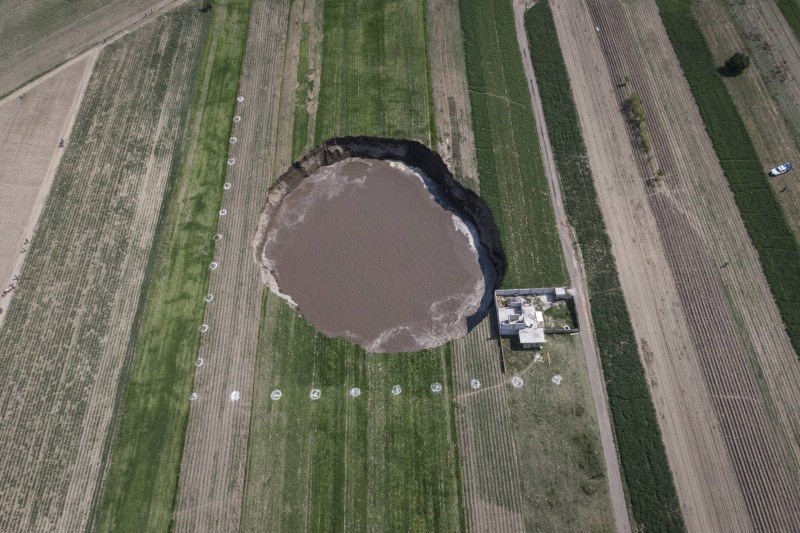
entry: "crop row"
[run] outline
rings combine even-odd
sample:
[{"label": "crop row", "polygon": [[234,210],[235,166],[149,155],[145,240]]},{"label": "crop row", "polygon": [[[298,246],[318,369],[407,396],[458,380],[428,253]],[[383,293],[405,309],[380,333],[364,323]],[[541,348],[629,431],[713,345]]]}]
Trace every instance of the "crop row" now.
[{"label": "crop row", "polygon": [[133,340],[136,352],[131,380],[124,401],[124,412],[117,437],[104,500],[99,512],[99,530],[127,529],[141,531],[167,530],[171,522],[189,407],[188,398],[194,374],[194,362],[200,342],[198,328],[204,312],[203,298],[209,281],[209,266],[214,249],[212,237],[215,232],[226,170],[226,160],[250,11],[250,0],[232,0],[203,15],[211,18],[198,70],[194,77],[192,107],[183,159],[174,171],[161,217],[136,334]]},{"label": "crop row", "polygon": [[467,72],[474,129],[481,194],[491,208],[501,234],[508,261],[508,271],[503,285],[509,287],[561,286],[568,280],[550,199],[547,182],[536,136],[536,126],[516,35],[511,1],[507,0],[460,0],[461,22],[464,36]]},{"label": "crop row", "polygon": [[683,529],[683,523],[652,400],[650,396],[636,341],[620,284],[611,247],[599,205],[567,73],[548,2],[540,2],[527,13],[526,26],[549,136],[561,179],[565,209],[578,239],[584,262],[597,341],[602,361],[615,433],[631,510],[642,529],[671,531]]},{"label": "crop row", "polygon": [[657,4],[666,29],[691,89],[724,172],[730,186],[749,235],[759,255],[762,267],[778,305],[795,352],[800,351],[800,250],[773,191],[743,122],[719,75],[712,55],[691,10],[691,3],[686,0],[658,0]]}]

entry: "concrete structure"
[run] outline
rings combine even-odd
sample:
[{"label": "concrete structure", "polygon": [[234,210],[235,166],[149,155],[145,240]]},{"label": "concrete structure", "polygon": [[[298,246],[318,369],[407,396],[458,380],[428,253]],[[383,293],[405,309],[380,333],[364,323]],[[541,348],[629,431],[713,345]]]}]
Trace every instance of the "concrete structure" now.
[{"label": "concrete structure", "polygon": [[[545,320],[543,312],[559,301],[568,301],[574,298],[573,289],[561,288],[532,288],[528,289],[505,289],[497,290],[494,294],[499,332],[500,336],[508,336],[517,335],[523,348],[539,348],[546,342],[545,335],[546,331]],[[563,332],[570,333],[578,331],[577,324],[575,328],[565,326],[559,333]],[[546,333],[556,332],[552,330]]]}]

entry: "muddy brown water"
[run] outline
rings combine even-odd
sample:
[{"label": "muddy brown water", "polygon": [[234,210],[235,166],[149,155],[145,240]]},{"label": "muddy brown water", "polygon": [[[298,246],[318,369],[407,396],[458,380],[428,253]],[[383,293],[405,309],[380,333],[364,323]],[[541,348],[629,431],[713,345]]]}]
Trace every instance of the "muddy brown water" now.
[{"label": "muddy brown water", "polygon": [[271,214],[263,254],[264,263],[272,273],[282,295],[294,303],[299,311],[315,328],[329,336],[342,336],[373,352],[404,352],[437,346],[467,333],[467,318],[479,310],[494,282],[480,253],[481,247],[474,228],[441,204],[436,185],[402,163],[392,161],[352,158],[318,169],[284,197]]}]

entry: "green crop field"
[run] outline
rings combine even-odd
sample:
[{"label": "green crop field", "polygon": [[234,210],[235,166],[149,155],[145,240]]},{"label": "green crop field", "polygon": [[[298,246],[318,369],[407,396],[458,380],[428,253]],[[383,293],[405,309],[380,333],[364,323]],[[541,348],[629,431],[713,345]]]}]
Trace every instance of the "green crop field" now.
[{"label": "green crop field", "polygon": [[[320,335],[281,299],[266,293],[258,350],[242,524],[246,530],[260,529],[267,523],[272,531],[339,530],[457,531],[465,528],[452,383],[452,351],[450,345],[411,354],[368,354],[353,343]],[[435,142],[430,103],[431,93],[427,62],[424,0],[394,1],[329,0],[325,2],[320,99],[316,122],[316,143],[334,136],[354,134],[414,138],[426,143]],[[294,150],[297,154],[309,122],[301,119],[294,124]],[[429,386],[437,381],[443,385],[443,393],[433,395]],[[322,397],[314,402],[308,397],[312,388],[320,389]],[[269,397],[273,389],[281,390],[284,396],[277,402]],[[353,399],[348,391],[359,387],[361,395]],[[398,396],[391,394],[394,384],[403,388]],[[301,46],[300,71],[305,62]]]},{"label": "green crop field", "polygon": [[480,181],[481,195],[491,207],[501,234],[508,259],[508,272],[503,285],[509,287],[562,286],[568,281],[537,139],[537,131],[516,36],[511,2],[507,0],[460,0],[461,21],[465,42],[466,62]]},{"label": "green crop field", "polygon": [[99,512],[99,529],[105,531],[166,531],[171,524],[189,405],[187,399],[191,389],[199,340],[198,325],[202,320],[213,246],[212,236],[215,232],[221,200],[232,115],[234,110],[250,12],[250,0],[230,0],[223,5],[218,5],[204,16],[211,18],[197,79],[183,160],[176,170],[170,193],[166,201],[157,243],[152,252],[154,260],[137,333],[134,337],[136,356],[130,383],[124,401],[124,412],[117,438],[105,496]]},{"label": "green crop field", "polygon": [[675,531],[684,527],[661,436],[616,269],[610,243],[600,210],[566,70],[548,2],[540,2],[527,13],[526,26],[541,99],[546,118],[549,135],[561,180],[566,211],[575,231],[583,256],[596,335],[604,371],[609,400],[628,498],[633,516],[644,530]]},{"label": "green crop field", "polygon": [[723,170],[732,190],[749,235],[759,255],[763,269],[779,308],[795,352],[800,352],[800,251],[782,210],[769,184],[765,168],[759,160],[744,124],[716,69],[716,64],[691,11],[691,3],[686,0],[658,0],[657,4],[666,29],[690,86]]},{"label": "green crop field", "polygon": [[[283,301],[269,293],[265,299],[249,445],[243,529],[256,530],[267,522],[274,531],[320,530],[396,530],[401,531],[462,530],[465,524],[460,507],[460,484],[450,366],[452,355],[449,345],[434,350],[398,355],[367,354],[361,348],[340,338],[330,339],[317,332]],[[441,382],[445,390],[437,396],[430,391],[430,383]],[[269,394],[276,388],[284,393],[280,401],[272,401]],[[308,397],[312,388],[320,389],[322,396],[315,402]],[[356,386],[362,393],[356,398],[350,397],[349,390]],[[393,385],[400,385],[403,391],[397,397],[391,393]]]},{"label": "green crop field", "polygon": [[793,31],[796,37],[800,39],[800,6],[796,0],[775,0],[777,5],[786,19]]}]

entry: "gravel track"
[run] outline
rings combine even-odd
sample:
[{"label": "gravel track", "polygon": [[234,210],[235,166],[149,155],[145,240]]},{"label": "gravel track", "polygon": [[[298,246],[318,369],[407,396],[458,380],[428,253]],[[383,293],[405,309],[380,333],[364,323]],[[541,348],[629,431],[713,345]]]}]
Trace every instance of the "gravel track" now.
[{"label": "gravel track", "polygon": [[[234,125],[232,134],[239,141],[231,147],[229,157],[235,158],[235,164],[228,167],[228,180],[233,186],[224,194],[222,207],[229,212],[219,220],[218,232],[224,237],[216,245],[215,256],[221,265],[211,276],[209,291],[215,299],[207,305],[205,321],[211,327],[203,338],[198,356],[204,358],[204,365],[196,370],[195,389],[200,398],[192,404],[182,462],[175,525],[175,531],[231,531],[239,528],[244,486],[252,395],[263,286],[250,244],[272,177],[289,163],[291,143],[280,143],[279,125],[282,108],[287,107],[281,97],[286,93],[281,91],[280,80],[287,78],[285,68],[293,74],[297,66],[285,65],[286,39],[289,16],[289,2],[255,1],[253,7],[239,93],[245,100],[237,104],[236,113],[243,118]],[[234,402],[229,397],[233,391],[240,391],[240,399]]]},{"label": "gravel track", "polygon": [[[763,328],[763,324],[780,324],[775,305],[722,172],[653,3],[629,5],[600,1],[588,3],[614,80],[620,82],[628,74],[633,88],[642,98],[653,143],[654,161],[636,153],[641,175],[650,178],[659,168],[664,174],[663,182],[650,186],[647,198],[654,215],[698,355],[698,362],[707,385],[754,528],[761,530],[800,528],[800,506],[797,500],[797,446],[791,443],[798,399],[780,374],[759,384],[753,367],[780,362],[784,372],[797,373],[792,367],[793,352],[781,327]],[[617,90],[618,106],[623,106],[627,92]],[[781,407],[774,404],[779,394]]]}]

